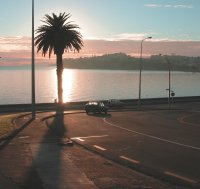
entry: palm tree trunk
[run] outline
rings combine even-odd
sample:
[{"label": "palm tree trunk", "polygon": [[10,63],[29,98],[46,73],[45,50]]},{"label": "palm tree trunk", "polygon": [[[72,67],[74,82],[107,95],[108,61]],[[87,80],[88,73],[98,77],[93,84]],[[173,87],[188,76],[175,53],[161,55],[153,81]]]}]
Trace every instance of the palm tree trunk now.
[{"label": "palm tree trunk", "polygon": [[62,106],[63,102],[63,92],[62,79],[63,69],[62,54],[60,56],[58,53],[57,58],[56,64],[57,68],[57,79],[58,95],[58,103],[60,107]]}]

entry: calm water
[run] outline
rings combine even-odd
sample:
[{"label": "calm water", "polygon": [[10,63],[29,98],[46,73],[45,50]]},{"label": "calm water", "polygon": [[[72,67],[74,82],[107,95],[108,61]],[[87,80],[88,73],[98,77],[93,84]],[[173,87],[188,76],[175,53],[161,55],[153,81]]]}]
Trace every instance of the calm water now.
[{"label": "calm water", "polygon": [[[65,102],[70,101],[98,100],[115,98],[118,99],[131,99],[138,98],[139,71],[125,71],[91,70],[75,70],[65,69],[64,72],[63,78],[64,98]],[[8,104],[31,103],[31,73],[29,68],[11,68],[5,67],[0,69],[0,104]],[[46,67],[41,67],[36,69],[36,102],[41,103],[54,102],[54,99],[57,98],[57,88],[56,71],[54,68]],[[176,96],[200,96],[200,73],[171,72],[171,89],[175,91]],[[166,90],[168,87],[168,72],[160,72],[142,72],[142,98],[163,97],[167,97],[168,93]]]}]

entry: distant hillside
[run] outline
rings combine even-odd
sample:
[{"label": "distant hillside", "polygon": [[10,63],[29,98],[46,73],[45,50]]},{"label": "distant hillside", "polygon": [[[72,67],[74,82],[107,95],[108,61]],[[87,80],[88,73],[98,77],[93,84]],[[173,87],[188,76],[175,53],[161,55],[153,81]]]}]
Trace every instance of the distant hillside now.
[{"label": "distant hillside", "polygon": [[[70,59],[64,59],[64,66],[65,68],[76,69],[98,69],[119,70],[138,70],[139,66],[140,58],[138,58],[132,57],[123,53],[118,53],[114,54],[109,54],[101,56],[86,57],[82,58],[74,59],[68,58]],[[171,69],[174,71],[181,71],[200,72],[200,57],[194,57],[176,56],[172,55],[174,56],[167,56],[167,59],[170,61],[171,65]],[[142,69],[145,70],[156,70],[163,71],[168,70],[168,65],[167,61],[163,58],[163,56],[158,55],[154,55],[149,58],[143,58],[142,61]]]}]

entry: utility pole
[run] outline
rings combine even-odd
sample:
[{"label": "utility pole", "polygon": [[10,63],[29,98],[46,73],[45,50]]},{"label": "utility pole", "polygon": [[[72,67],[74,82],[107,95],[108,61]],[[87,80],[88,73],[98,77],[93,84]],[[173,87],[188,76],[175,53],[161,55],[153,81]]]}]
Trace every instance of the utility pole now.
[{"label": "utility pole", "polygon": [[32,118],[35,119],[35,65],[34,58],[35,60],[34,53],[34,0],[32,0]]},{"label": "utility pole", "polygon": [[140,69],[139,76],[139,88],[138,103],[138,107],[140,107],[141,103],[141,79],[142,65],[142,57],[143,43],[146,39],[152,39],[152,37],[147,37],[143,39],[142,38],[141,45],[140,54],[140,58],[139,71]]},{"label": "utility pole", "polygon": [[168,58],[166,58],[168,64],[168,68],[169,72],[168,73],[168,77],[169,81],[168,82],[169,86],[169,90],[168,93],[169,91],[168,95],[169,107],[170,110],[171,106],[171,66],[170,62]]},{"label": "utility pole", "polygon": [[172,91],[171,90],[171,64],[167,56],[165,55],[164,54],[164,58],[167,62],[168,66],[168,89],[165,90],[168,90],[168,101],[169,109],[171,109],[171,92],[175,93]]}]

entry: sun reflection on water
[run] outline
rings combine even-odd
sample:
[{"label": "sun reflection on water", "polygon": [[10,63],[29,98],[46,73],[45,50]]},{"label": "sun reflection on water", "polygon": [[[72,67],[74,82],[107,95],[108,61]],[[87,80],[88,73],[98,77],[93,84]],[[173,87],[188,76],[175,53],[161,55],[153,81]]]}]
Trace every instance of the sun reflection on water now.
[{"label": "sun reflection on water", "polygon": [[63,102],[70,102],[71,100],[71,95],[73,86],[74,78],[74,74],[73,70],[65,69],[63,71]]}]

